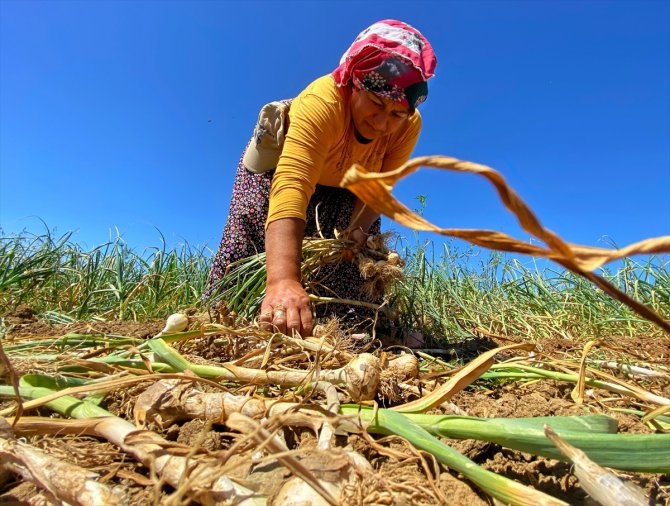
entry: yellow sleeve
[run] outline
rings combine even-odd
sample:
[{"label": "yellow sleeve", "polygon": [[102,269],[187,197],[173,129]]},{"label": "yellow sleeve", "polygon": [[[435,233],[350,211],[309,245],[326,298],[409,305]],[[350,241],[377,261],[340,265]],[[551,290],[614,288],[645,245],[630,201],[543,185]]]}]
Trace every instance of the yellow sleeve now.
[{"label": "yellow sleeve", "polygon": [[417,142],[421,130],[422,122],[420,114],[417,109],[409,118],[407,127],[400,131],[390,141],[389,148],[384,156],[382,164],[381,172],[392,171],[408,161]]},{"label": "yellow sleeve", "polygon": [[293,217],[306,220],[306,209],[322,172],[327,154],[340,135],[343,121],[341,104],[310,91],[310,87],[292,102],[289,114],[289,129],[273,180],[270,193],[269,210],[266,227],[273,221],[282,218]]}]

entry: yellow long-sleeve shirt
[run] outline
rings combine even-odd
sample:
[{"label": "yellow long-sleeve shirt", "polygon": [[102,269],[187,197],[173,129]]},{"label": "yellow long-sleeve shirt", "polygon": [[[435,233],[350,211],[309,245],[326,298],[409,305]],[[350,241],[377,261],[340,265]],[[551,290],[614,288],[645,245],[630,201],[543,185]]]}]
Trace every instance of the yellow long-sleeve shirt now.
[{"label": "yellow long-sleeve shirt", "polygon": [[289,129],[272,183],[270,195],[269,210],[266,227],[273,221],[283,218],[299,218],[305,221],[307,206],[317,184],[337,187],[345,171],[354,163],[359,163],[372,172],[381,172],[395,169],[407,161],[417,141],[421,126],[421,117],[416,110],[397,131],[365,144],[357,141],[352,121],[350,107],[351,87],[338,87],[330,74],[314,80],[292,103],[289,112]]}]

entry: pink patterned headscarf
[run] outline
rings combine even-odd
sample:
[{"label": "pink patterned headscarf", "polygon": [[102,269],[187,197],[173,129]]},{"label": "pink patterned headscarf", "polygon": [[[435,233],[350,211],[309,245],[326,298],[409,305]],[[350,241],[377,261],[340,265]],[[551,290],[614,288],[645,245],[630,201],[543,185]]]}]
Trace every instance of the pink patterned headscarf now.
[{"label": "pink patterned headscarf", "polygon": [[394,20],[383,20],[372,25],[358,35],[354,42],[342,57],[339,65],[332,74],[338,86],[353,84],[356,88],[366,90],[378,95],[404,104],[413,110],[426,99],[428,91],[426,81],[433,76],[437,61],[432,47],[428,41],[418,30],[403,22]]}]

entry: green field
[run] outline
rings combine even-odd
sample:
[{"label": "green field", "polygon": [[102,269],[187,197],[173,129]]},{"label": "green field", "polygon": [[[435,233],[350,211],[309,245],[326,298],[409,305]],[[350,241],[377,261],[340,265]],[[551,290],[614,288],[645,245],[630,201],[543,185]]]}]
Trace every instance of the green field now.
[{"label": "green field", "polygon": [[[439,339],[469,336],[482,331],[505,336],[521,336],[531,339],[550,337],[585,338],[628,335],[663,335],[660,330],[602,292],[588,281],[545,261],[537,263],[530,258],[509,256],[472,247],[463,249],[450,242],[440,245],[416,239],[411,246],[398,244],[401,255],[406,259],[405,278],[390,288],[389,306],[397,318],[397,326],[404,331],[418,331]],[[72,240],[72,232],[56,237],[50,233],[36,235],[24,233],[16,235],[4,234],[0,239],[0,310],[4,313],[26,305],[45,320],[63,323],[94,318],[143,320],[164,317],[174,311],[191,307],[202,309],[200,299],[211,263],[211,250],[184,244],[174,250],[159,246],[139,251],[133,249],[120,238],[88,250]],[[624,260],[616,269],[599,271],[603,276],[621,290],[665,317],[670,314],[670,258],[666,255]]]}]

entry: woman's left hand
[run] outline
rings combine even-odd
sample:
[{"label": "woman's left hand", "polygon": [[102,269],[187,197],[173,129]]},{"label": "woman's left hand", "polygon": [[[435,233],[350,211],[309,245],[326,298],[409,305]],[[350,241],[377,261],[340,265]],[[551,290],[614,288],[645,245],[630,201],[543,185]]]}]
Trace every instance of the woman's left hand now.
[{"label": "woman's left hand", "polygon": [[349,240],[353,241],[355,244],[355,249],[360,250],[366,245],[368,234],[363,231],[359,226],[358,228],[345,232],[345,237]]},{"label": "woman's left hand", "polygon": [[344,233],[344,238],[353,241],[355,245],[354,249],[357,253],[365,247],[369,234],[367,233],[374,221],[379,218],[379,214],[367,206],[358,198],[353,208],[352,219],[348,227]]}]

